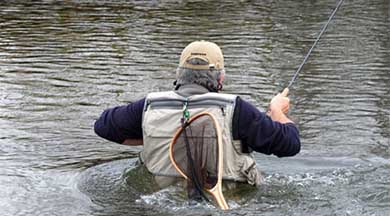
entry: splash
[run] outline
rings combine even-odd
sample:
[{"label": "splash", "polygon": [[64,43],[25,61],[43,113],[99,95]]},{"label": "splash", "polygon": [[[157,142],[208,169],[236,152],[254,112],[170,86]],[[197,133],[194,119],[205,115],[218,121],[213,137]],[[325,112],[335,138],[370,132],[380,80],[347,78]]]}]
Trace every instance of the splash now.
[{"label": "splash", "polygon": [[[136,200],[136,203],[143,203],[148,205],[155,206],[172,211],[177,213],[182,211],[191,212],[207,211],[214,210],[219,210],[216,206],[211,203],[205,202],[195,202],[189,201],[185,192],[182,187],[174,186],[170,186],[160,190],[151,194],[141,195],[139,199]],[[233,209],[239,208],[240,206],[237,202],[230,200],[228,202],[230,207]]]}]

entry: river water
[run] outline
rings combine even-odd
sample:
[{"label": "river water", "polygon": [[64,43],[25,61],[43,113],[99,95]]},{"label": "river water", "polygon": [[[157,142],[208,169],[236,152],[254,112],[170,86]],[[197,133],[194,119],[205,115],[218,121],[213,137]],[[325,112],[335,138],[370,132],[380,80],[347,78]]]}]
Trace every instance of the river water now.
[{"label": "river water", "polygon": [[190,207],[171,189],[149,193],[141,172],[131,180],[125,174],[133,168],[140,148],[122,146],[105,141],[94,134],[93,123],[104,109],[139,99],[148,92],[172,89],[180,51],[191,41],[202,39],[216,42],[224,50],[227,75],[223,92],[237,94],[264,110],[273,95],[286,86],[337,2],[333,0],[308,0],[302,1],[284,0],[240,1],[164,0],[142,1],[56,1],[47,0],[38,2],[18,1],[0,1],[0,150],[0,215],[260,215],[390,215],[390,2],[386,0],[346,0],[310,58],[291,90],[292,107],[289,115],[299,126],[302,138],[302,151],[297,157],[280,159],[274,156],[254,155],[265,178],[264,185],[243,198],[243,202],[229,200],[232,210],[224,212],[207,205]]}]

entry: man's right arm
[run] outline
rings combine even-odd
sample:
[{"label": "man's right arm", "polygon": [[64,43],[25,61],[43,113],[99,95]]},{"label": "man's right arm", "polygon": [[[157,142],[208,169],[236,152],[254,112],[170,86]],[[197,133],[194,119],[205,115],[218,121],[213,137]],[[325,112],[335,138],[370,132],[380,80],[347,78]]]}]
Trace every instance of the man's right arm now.
[{"label": "man's right arm", "polygon": [[[286,122],[281,122],[273,119],[270,115],[260,111],[251,104],[238,97],[236,105],[236,108],[234,112],[233,129],[233,138],[242,142],[243,149],[252,149],[255,151],[266,154],[273,154],[279,157],[283,157],[296,155],[300,150],[300,141],[298,128],[296,126],[292,121],[287,118]],[[283,112],[282,113],[278,113],[279,117],[285,116]]]},{"label": "man's right arm", "polygon": [[142,145],[142,117],[145,100],[145,98],[126,105],[120,106],[105,110],[101,115],[99,119],[96,120],[94,127],[95,133],[101,137],[106,139],[120,144],[131,145]]}]

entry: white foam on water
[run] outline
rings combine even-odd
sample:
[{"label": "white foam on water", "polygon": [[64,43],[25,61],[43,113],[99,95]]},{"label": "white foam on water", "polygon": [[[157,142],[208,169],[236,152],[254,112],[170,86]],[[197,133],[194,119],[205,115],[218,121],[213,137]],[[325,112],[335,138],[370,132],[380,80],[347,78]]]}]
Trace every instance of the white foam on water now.
[{"label": "white foam on water", "polygon": [[[180,187],[170,186],[154,193],[145,195],[141,195],[139,199],[136,200],[136,203],[144,203],[148,205],[157,206],[172,211],[177,212],[185,210],[187,211],[206,210],[216,210],[219,208],[212,203],[206,202],[202,202],[190,203],[188,200],[186,195]],[[240,207],[240,205],[234,201],[230,200],[227,200],[230,209],[236,209]]]},{"label": "white foam on water", "polygon": [[333,186],[337,184],[348,184],[351,178],[355,174],[349,169],[344,168],[340,168],[329,172],[330,171],[315,173],[311,173],[307,172],[305,173],[288,176],[282,175],[277,173],[270,175],[265,178],[265,183],[272,184],[270,183],[290,184],[294,184],[298,186],[322,185],[329,186]]}]

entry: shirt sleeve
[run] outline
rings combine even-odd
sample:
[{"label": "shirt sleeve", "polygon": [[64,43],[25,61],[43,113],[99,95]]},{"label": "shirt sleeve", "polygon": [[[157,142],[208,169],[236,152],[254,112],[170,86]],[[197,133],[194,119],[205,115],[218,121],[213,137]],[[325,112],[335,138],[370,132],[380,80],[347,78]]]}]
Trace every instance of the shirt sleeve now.
[{"label": "shirt sleeve", "polygon": [[279,122],[274,121],[264,113],[259,111],[258,109],[251,104],[238,97],[233,118],[233,138],[242,142],[243,149],[252,149],[255,151],[269,155],[273,154],[279,157],[293,156],[300,152],[300,143],[299,132],[294,123],[288,123],[284,124]]},{"label": "shirt sleeve", "polygon": [[145,100],[145,98],[142,99],[124,106],[120,106],[105,110],[101,115],[95,122],[94,127],[95,133],[101,137],[114,142],[119,143],[123,143],[127,139],[142,139],[142,117]]}]

